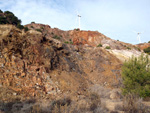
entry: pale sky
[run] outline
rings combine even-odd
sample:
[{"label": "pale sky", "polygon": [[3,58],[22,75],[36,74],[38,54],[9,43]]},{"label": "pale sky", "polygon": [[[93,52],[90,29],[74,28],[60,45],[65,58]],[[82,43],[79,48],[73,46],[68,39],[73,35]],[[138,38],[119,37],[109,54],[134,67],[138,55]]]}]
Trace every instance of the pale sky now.
[{"label": "pale sky", "polygon": [[0,0],[0,8],[3,12],[8,10],[14,13],[18,18],[22,20],[23,25],[31,23],[33,21],[37,23],[47,24],[51,26],[52,28],[56,27],[63,30],[71,30],[77,28],[78,28],[78,24],[77,11],[81,16],[81,30],[87,30],[98,31],[109,37],[113,39],[118,40],[129,43],[136,44],[138,43],[137,36],[137,34],[133,31],[139,32],[143,32],[140,36],[142,42],[146,42],[150,41],[150,0]]}]

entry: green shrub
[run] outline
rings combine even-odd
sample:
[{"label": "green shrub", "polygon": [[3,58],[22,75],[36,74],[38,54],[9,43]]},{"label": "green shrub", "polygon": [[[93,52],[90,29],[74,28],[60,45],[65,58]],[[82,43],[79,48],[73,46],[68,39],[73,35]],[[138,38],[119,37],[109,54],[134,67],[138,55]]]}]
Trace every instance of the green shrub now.
[{"label": "green shrub", "polygon": [[34,20],[33,22],[30,23],[33,24],[31,23],[35,24]]},{"label": "green shrub", "polygon": [[106,46],[105,49],[111,49],[110,46]]},{"label": "green shrub", "polygon": [[2,11],[0,11],[0,13],[3,13],[1,16],[0,17],[0,24],[12,24],[16,26],[17,27],[22,29],[21,20],[16,17],[13,13],[9,11],[5,11],[4,14]]},{"label": "green shrub", "polygon": [[122,90],[124,95],[131,93],[133,93],[139,95],[141,97],[150,97],[150,67],[147,66],[150,64],[150,59],[146,56],[141,55],[141,56],[137,58],[135,57],[133,57],[124,63],[122,67],[122,72],[123,86]]},{"label": "green shrub", "polygon": [[24,30],[25,32],[29,30],[28,27],[24,27]]},{"label": "green shrub", "polygon": [[24,29],[24,26],[19,24],[18,26],[17,24],[17,28],[22,29]]},{"label": "green shrub", "polygon": [[136,49],[139,51],[141,51],[141,49],[139,48]]},{"label": "green shrub", "polygon": [[81,30],[78,28],[74,30],[79,31]]},{"label": "green shrub", "polygon": [[150,41],[147,42],[150,43]]},{"label": "green shrub", "polygon": [[131,50],[131,48],[129,47],[126,48],[129,50]]},{"label": "green shrub", "polygon": [[0,16],[0,24],[7,24],[8,22],[6,18],[7,17],[4,17]]},{"label": "green shrub", "polygon": [[41,29],[37,29],[35,30],[42,33]]},{"label": "green shrub", "polygon": [[102,44],[98,44],[97,47],[102,47]]},{"label": "green shrub", "polygon": [[150,47],[146,48],[145,47],[144,52],[150,54]]},{"label": "green shrub", "polygon": [[66,41],[63,43],[69,44],[73,44],[73,42],[71,41]]},{"label": "green shrub", "polygon": [[56,35],[51,38],[57,39],[60,39],[60,37]]}]

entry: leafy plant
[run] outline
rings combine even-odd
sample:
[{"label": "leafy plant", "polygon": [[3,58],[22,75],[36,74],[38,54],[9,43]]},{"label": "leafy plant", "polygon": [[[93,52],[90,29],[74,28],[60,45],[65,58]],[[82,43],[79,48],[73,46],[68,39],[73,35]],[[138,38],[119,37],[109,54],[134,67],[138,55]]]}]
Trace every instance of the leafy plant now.
[{"label": "leafy plant", "polygon": [[123,94],[127,95],[125,94],[133,93],[139,95],[141,97],[150,97],[150,66],[149,68],[150,60],[148,57],[149,56],[144,56],[143,53],[139,58],[133,57],[124,63],[122,67],[122,71],[123,85],[124,85],[122,89],[123,93]]},{"label": "leafy plant", "polygon": [[150,43],[150,41],[147,42]]}]

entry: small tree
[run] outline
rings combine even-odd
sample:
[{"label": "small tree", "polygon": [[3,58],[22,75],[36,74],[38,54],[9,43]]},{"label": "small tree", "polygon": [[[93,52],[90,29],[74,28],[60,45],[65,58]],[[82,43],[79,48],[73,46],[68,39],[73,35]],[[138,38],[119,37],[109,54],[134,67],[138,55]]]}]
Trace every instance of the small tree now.
[{"label": "small tree", "polygon": [[150,54],[150,47],[146,48],[145,47],[144,52]]},{"label": "small tree", "polygon": [[150,61],[148,57],[149,56],[145,56],[142,54],[139,58],[133,57],[127,61],[123,64],[122,71],[123,85],[124,85],[122,89],[123,93],[123,94],[127,94],[132,93],[139,95],[141,97],[150,97],[150,69],[149,64],[150,66]]}]

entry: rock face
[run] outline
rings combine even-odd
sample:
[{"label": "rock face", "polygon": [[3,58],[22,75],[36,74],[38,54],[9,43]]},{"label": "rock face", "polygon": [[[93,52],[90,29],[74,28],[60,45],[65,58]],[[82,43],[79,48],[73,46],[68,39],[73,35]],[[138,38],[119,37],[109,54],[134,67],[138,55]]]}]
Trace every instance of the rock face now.
[{"label": "rock face", "polygon": [[69,31],[63,31],[56,28],[52,29],[49,25],[36,24],[32,24],[26,25],[30,30],[26,32],[22,30],[22,31],[11,25],[0,25],[0,85],[3,87],[7,87],[13,90],[18,94],[23,93],[27,95],[34,96],[52,95],[55,96],[63,93],[67,93],[75,95],[79,94],[85,93],[87,87],[94,83],[100,84],[106,87],[119,87],[120,81],[120,70],[122,63],[116,56],[112,54],[103,47],[95,47],[99,44],[107,44],[113,49],[127,49],[127,46],[136,50],[135,46],[121,42],[113,40],[107,37],[100,33],[91,31],[79,31],[75,30]]}]

